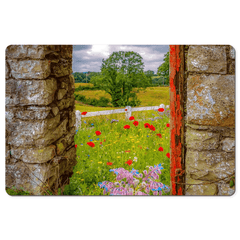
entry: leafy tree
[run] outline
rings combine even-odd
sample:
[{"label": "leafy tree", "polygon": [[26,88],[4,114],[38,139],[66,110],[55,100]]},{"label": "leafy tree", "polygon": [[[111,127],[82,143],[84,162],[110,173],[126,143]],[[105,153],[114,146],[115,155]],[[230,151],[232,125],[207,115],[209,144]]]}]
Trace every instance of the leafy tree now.
[{"label": "leafy tree", "polygon": [[129,105],[134,106],[141,104],[137,98],[136,93],[133,92],[133,88],[139,87],[141,88],[145,88],[149,85],[149,81],[143,71],[144,65],[142,61],[142,57],[138,53],[131,51],[128,52],[121,51],[117,52],[113,52],[108,59],[102,61],[101,71],[101,75],[91,77],[91,82],[96,86],[100,87],[110,94],[112,99],[111,103],[116,107]]},{"label": "leafy tree", "polygon": [[164,83],[164,85],[169,85],[169,52],[167,52],[164,56],[164,62],[158,67],[158,71],[157,73],[158,75],[163,77]]}]

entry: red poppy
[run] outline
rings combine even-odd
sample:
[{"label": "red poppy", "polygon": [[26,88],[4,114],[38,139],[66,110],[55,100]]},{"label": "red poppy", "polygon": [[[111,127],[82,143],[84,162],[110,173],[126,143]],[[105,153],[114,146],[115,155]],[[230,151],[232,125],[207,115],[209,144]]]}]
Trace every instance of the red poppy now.
[{"label": "red poppy", "polygon": [[102,142],[99,143],[102,145]]},{"label": "red poppy", "polygon": [[163,151],[163,148],[161,147],[159,147],[158,151]]},{"label": "red poppy", "polygon": [[138,126],[139,122],[138,121],[134,121],[133,124],[136,126]]},{"label": "red poppy", "polygon": [[155,127],[152,125],[150,125],[149,128],[150,130],[155,131]]},{"label": "red poppy", "polygon": [[81,115],[86,115],[88,113],[86,112],[82,112]]},{"label": "red poppy", "polygon": [[97,131],[95,132],[97,136],[101,135],[101,132],[99,131]]},{"label": "red poppy", "polygon": [[87,143],[90,147],[94,147],[96,145],[92,142],[87,142]]},{"label": "red poppy", "polygon": [[126,152],[130,152],[130,150],[126,150],[128,151],[124,151]]},{"label": "red poppy", "polygon": [[75,148],[77,148],[77,145],[75,145]]},{"label": "red poppy", "polygon": [[159,133],[155,135],[160,136],[158,137],[162,138],[162,135]]},{"label": "red poppy", "polygon": [[141,149],[142,149],[142,146],[137,146]]},{"label": "red poppy", "polygon": [[134,117],[132,116],[128,119],[130,120],[134,120]]},{"label": "red poppy", "polygon": [[130,166],[131,165],[133,161],[131,160],[126,161],[128,162],[124,162]]},{"label": "red poppy", "polygon": [[104,141],[105,142],[106,142],[105,138]]},{"label": "red poppy", "polygon": [[127,111],[127,109],[124,110]]},{"label": "red poppy", "polygon": [[170,127],[170,124],[168,123],[167,122],[166,127]]},{"label": "red poppy", "polygon": [[145,123],[144,126],[145,128],[149,128],[150,126],[150,124],[149,123]]},{"label": "red poppy", "polygon": [[113,163],[111,162],[107,162],[107,165],[111,166]]},{"label": "red poppy", "polygon": [[129,125],[125,125],[124,128],[125,129],[129,129],[131,127]]},{"label": "red poppy", "polygon": [[170,157],[170,153],[167,153],[166,155],[169,159]]},{"label": "red poppy", "polygon": [[164,112],[164,108],[159,108],[158,111],[160,112]]}]

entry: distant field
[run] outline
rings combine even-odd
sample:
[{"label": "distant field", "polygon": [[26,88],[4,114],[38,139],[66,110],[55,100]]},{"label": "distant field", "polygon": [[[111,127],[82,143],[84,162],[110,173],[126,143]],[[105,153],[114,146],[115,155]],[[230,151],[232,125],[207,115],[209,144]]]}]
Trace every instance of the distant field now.
[{"label": "distant field", "polygon": [[79,87],[80,86],[86,86],[93,87],[94,85],[90,83],[75,83],[75,88]]},{"label": "distant field", "polygon": [[[169,91],[169,87],[151,87],[147,88],[143,91],[138,91],[140,92],[136,94],[141,101],[141,105],[139,106],[157,106],[161,104],[169,105],[170,103]],[[94,90],[88,91],[90,90],[86,90],[77,92],[78,93],[85,96],[89,98],[95,98],[100,99],[100,97],[111,98],[109,94],[102,90]],[[76,104],[76,109],[80,111],[84,108],[90,108],[91,111],[95,111],[108,110],[113,109],[109,107],[105,108],[103,107],[99,107],[83,106],[83,104]],[[75,87],[81,85],[85,83],[75,83]],[[95,110],[98,109],[100,110]]]}]

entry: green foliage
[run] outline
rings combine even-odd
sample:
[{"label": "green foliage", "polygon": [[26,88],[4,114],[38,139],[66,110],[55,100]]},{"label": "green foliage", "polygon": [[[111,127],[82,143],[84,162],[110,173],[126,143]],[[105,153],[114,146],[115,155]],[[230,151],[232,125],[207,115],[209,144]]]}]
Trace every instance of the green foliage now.
[{"label": "green foliage", "polygon": [[159,66],[157,74],[162,77],[163,77],[164,83],[165,85],[169,85],[169,52],[167,52],[164,56],[164,62]]},{"label": "green foliage", "polygon": [[92,98],[87,98],[83,95],[78,94],[74,94],[76,100],[79,101],[83,102],[84,103],[89,105],[103,107],[107,107],[109,104],[110,100],[104,97],[100,97],[100,99]]},{"label": "green foliage", "polygon": [[80,86],[82,85],[78,86],[79,87],[75,88],[75,92],[81,91],[84,90],[101,90],[101,88],[97,86]]},{"label": "green foliage", "polygon": [[31,195],[28,191],[24,191],[23,188],[17,189],[16,188],[14,185],[12,188],[6,188],[6,192],[10,195],[12,196],[19,195]]},{"label": "green foliage", "polygon": [[126,106],[129,105],[134,106],[138,106],[141,102],[137,99],[137,95],[132,90],[137,87],[140,88],[145,88],[151,85],[149,80],[143,71],[144,65],[142,61],[142,57],[137,53],[133,52],[128,52],[120,51],[118,52],[113,52],[111,56],[107,59],[102,61],[101,74],[93,76],[90,81],[94,86],[98,86],[109,94],[110,94],[112,100],[111,102],[114,107]]}]

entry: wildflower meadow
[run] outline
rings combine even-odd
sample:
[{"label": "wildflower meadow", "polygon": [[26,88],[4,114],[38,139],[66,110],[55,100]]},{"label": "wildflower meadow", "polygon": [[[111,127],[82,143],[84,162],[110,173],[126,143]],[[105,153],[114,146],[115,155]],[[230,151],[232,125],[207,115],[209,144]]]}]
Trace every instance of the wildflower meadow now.
[{"label": "wildflower meadow", "polygon": [[[104,116],[90,117],[82,118],[82,124],[81,129],[76,130],[75,139],[77,159],[77,164],[74,168],[74,172],[70,180],[70,184],[65,186],[64,195],[168,195],[170,188],[170,151],[169,110],[161,108],[154,110],[139,112],[132,112],[132,115],[127,121],[124,114],[116,114]],[[86,111],[81,115],[87,115]]]}]

